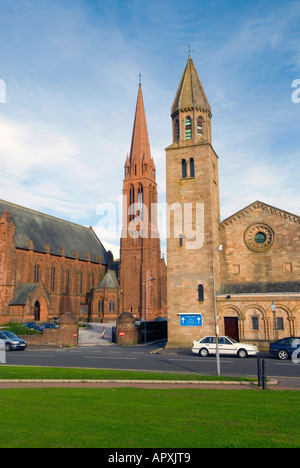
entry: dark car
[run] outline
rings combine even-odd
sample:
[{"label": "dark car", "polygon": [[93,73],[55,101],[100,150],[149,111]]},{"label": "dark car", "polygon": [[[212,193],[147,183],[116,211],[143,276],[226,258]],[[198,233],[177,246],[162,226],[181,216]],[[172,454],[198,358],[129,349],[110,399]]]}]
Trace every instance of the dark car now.
[{"label": "dark car", "polygon": [[270,343],[269,348],[269,352],[273,355],[282,360],[285,360],[292,356],[292,355],[297,349],[300,345],[300,337],[288,337],[281,339],[274,342]]},{"label": "dark car", "polygon": [[45,329],[56,329],[60,327],[56,324],[48,323],[44,323],[40,325],[39,330],[39,331],[43,331]]},{"label": "dark car", "polygon": [[0,331],[0,340],[2,340],[5,344],[5,350],[7,351],[18,350],[22,350],[26,349],[27,345],[26,341],[19,337],[14,333],[9,331]]},{"label": "dark car", "polygon": [[27,322],[23,324],[23,326],[32,330],[39,331],[39,326],[34,322]]}]

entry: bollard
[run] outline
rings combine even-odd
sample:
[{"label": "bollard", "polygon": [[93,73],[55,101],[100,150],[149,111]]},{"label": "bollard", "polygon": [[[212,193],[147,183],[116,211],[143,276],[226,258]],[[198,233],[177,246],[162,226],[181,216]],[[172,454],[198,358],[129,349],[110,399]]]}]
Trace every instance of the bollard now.
[{"label": "bollard", "polygon": [[262,384],[262,375],[261,362],[261,358],[258,357],[257,360],[257,374],[258,382],[258,386],[261,386]]},{"label": "bollard", "polygon": [[0,363],[2,364],[6,364],[6,356],[5,341],[0,339]]},{"label": "bollard", "polygon": [[105,326],[103,326],[102,333],[102,339],[106,338],[105,337]]},{"label": "bollard", "polygon": [[262,386],[263,390],[266,390],[267,388],[267,381],[265,369],[265,362],[263,358],[262,363]]}]

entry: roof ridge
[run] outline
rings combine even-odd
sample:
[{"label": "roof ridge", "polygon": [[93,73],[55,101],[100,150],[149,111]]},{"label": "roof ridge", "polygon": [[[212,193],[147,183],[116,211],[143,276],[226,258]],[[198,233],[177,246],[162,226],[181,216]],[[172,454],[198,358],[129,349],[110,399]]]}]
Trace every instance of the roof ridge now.
[{"label": "roof ridge", "polygon": [[297,218],[299,223],[300,223],[300,216],[287,211],[277,207],[275,207],[265,202],[264,202],[257,200],[236,212],[223,220],[219,223],[220,227],[228,222],[232,219],[233,220],[236,216],[241,215],[247,210],[249,210],[252,206],[255,210],[255,208],[258,208],[262,207],[258,205],[262,205],[266,207],[267,207],[275,212],[278,212],[283,214],[289,217]]}]

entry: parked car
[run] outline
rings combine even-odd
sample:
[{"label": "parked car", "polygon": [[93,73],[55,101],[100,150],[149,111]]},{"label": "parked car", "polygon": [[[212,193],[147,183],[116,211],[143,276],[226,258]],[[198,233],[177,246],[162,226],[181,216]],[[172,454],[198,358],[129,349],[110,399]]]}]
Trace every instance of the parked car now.
[{"label": "parked car", "polygon": [[0,331],[0,340],[3,340],[5,344],[5,349],[6,351],[17,350],[25,350],[27,346],[27,342],[21,338],[16,335],[15,333],[8,331]]},{"label": "parked car", "polygon": [[39,326],[34,322],[27,322],[23,324],[23,326],[29,328],[29,329],[39,331]]},{"label": "parked car", "polygon": [[45,329],[56,329],[60,327],[56,324],[48,323],[44,323],[40,325],[39,330],[39,331],[43,331]]},{"label": "parked car", "polygon": [[269,352],[273,355],[282,360],[285,360],[292,356],[293,352],[300,346],[300,337],[285,337],[287,338],[280,339],[274,342],[270,343],[269,348]]},{"label": "parked car", "polygon": [[[238,342],[228,336],[219,336],[218,339],[219,355],[235,355],[241,358],[245,358],[249,356],[257,355],[259,352],[258,347],[255,345],[243,343]],[[207,336],[199,340],[194,340],[192,350],[193,353],[198,354],[202,357],[206,357],[211,354],[216,354],[216,336]]]}]

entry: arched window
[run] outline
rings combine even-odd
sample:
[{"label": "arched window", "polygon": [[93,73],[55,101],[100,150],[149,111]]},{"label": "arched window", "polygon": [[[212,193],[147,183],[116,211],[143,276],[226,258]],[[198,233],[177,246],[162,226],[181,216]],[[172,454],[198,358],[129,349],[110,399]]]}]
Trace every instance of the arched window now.
[{"label": "arched window", "polygon": [[110,312],[114,312],[115,310],[115,302],[112,298],[109,302],[109,310]]},{"label": "arched window", "polygon": [[55,282],[56,274],[56,270],[55,266],[52,266],[51,269],[51,292],[54,292],[55,290]]},{"label": "arched window", "polygon": [[185,139],[188,140],[192,138],[192,130],[191,119],[190,117],[186,117],[185,124]]},{"label": "arched window", "polygon": [[38,283],[39,281],[40,271],[40,267],[38,261],[35,265],[34,274],[34,283]]},{"label": "arched window", "polygon": [[179,120],[176,120],[175,125],[175,138],[178,142],[180,139],[180,127]]},{"label": "arched window", "polygon": [[195,177],[194,166],[194,159],[192,158],[190,158],[190,177]]},{"label": "arched window", "polygon": [[69,294],[70,292],[70,270],[68,267],[66,274],[66,294]]},{"label": "arched window", "polygon": [[133,218],[134,220],[134,205],[135,199],[134,188],[132,185],[130,188],[130,192],[129,209],[129,220],[130,222]]},{"label": "arched window", "polygon": [[80,271],[80,294],[83,294],[83,273],[84,272]]},{"label": "arched window", "polygon": [[187,164],[185,159],[182,159],[182,178],[186,178],[187,176]]},{"label": "arched window", "polygon": [[202,117],[198,117],[197,122],[197,135],[199,136],[203,136],[203,119]]},{"label": "arched window", "polygon": [[143,187],[140,185],[139,184],[138,191],[138,219],[143,220]]}]

